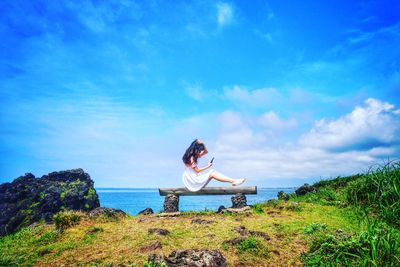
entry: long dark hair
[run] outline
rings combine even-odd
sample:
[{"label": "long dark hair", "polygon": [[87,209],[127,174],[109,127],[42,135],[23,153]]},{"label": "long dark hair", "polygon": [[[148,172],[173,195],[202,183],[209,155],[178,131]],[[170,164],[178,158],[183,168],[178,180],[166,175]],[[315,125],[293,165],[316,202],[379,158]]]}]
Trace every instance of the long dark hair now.
[{"label": "long dark hair", "polygon": [[199,139],[195,139],[187,149],[185,153],[182,158],[183,162],[186,164],[191,164],[191,157],[193,157],[195,163],[197,163],[198,155],[198,153],[205,149],[205,145],[203,143],[199,143],[198,140]]}]

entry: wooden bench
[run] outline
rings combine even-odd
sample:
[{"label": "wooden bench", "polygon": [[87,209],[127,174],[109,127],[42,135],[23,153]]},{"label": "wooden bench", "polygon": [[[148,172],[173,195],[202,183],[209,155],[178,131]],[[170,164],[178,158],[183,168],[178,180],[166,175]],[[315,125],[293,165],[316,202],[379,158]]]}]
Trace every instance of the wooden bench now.
[{"label": "wooden bench", "polygon": [[231,198],[232,202],[232,208],[241,208],[247,206],[246,194],[257,194],[257,186],[246,186],[242,187],[206,187],[198,191],[194,192],[189,191],[185,188],[159,188],[159,192],[160,196],[166,196],[164,202],[164,212],[175,212],[179,211],[179,196],[188,196],[211,195],[235,195]]}]

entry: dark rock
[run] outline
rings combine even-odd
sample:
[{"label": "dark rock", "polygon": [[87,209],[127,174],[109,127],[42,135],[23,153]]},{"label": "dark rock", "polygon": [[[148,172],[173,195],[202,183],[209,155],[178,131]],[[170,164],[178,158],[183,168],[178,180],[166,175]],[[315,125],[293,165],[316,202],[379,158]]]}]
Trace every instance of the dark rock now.
[{"label": "dark rock", "polygon": [[27,173],[23,176],[19,177],[10,183],[5,183],[0,185],[0,235],[6,235],[40,220],[51,221],[54,214],[64,209],[89,211],[99,206],[99,200],[96,191],[93,187],[94,183],[88,174],[81,169],[70,170],[50,173],[37,179],[32,173]]},{"label": "dark rock", "polygon": [[265,240],[268,241],[271,239],[269,235],[264,232],[260,231],[257,231],[249,230],[249,234],[253,236],[256,236],[261,237]]},{"label": "dark rock", "polygon": [[247,200],[245,195],[241,193],[237,193],[236,195],[231,198],[232,202],[232,208],[242,208],[246,206],[247,206]]},{"label": "dark rock", "polygon": [[289,199],[289,195],[286,193],[282,191],[279,191],[277,196],[279,200],[281,200],[288,201]]},{"label": "dark rock", "polygon": [[200,224],[204,225],[205,224],[210,224],[214,223],[214,221],[210,221],[201,219],[194,219],[190,222],[193,224]]},{"label": "dark rock", "polygon": [[138,214],[145,215],[149,215],[154,214],[154,212],[151,208],[147,208],[143,210],[138,213]]},{"label": "dark rock", "polygon": [[217,211],[217,213],[222,213],[224,209],[225,211],[226,207],[222,205],[220,206],[219,207]]},{"label": "dark rock", "polygon": [[246,230],[245,226],[241,225],[242,226],[235,227],[234,230],[240,234],[243,235],[249,235],[249,233],[247,229]]},{"label": "dark rock", "polygon": [[179,250],[171,252],[168,257],[164,257],[164,260],[169,267],[185,266],[198,267],[226,267],[226,260],[223,256],[218,250],[198,249],[190,249],[188,250]]},{"label": "dark rock", "polygon": [[315,188],[307,183],[304,184],[304,185],[295,190],[295,192],[297,196],[301,196],[311,192],[315,192],[316,191]]},{"label": "dark rock", "polygon": [[137,222],[145,222],[149,221],[149,219],[145,217],[141,217],[139,218],[138,218]]},{"label": "dark rock", "polygon": [[242,225],[235,228],[233,229],[237,232],[242,236],[256,236],[261,237],[265,240],[267,241],[271,239],[269,235],[267,233],[260,231],[247,230],[243,225]]},{"label": "dark rock", "polygon": [[163,208],[164,208],[164,212],[175,212],[179,211],[179,196],[171,194],[168,194],[165,198]]},{"label": "dark rock", "polygon": [[279,256],[280,254],[281,253],[277,250],[273,250],[270,252],[274,253],[274,254]]},{"label": "dark rock", "polygon": [[229,245],[237,245],[241,243],[242,241],[246,239],[246,237],[238,237],[236,238],[235,238],[227,240],[224,241],[224,244]]},{"label": "dark rock", "polygon": [[298,202],[293,202],[289,204],[286,208],[288,210],[296,211],[300,211],[301,209],[301,208]]},{"label": "dark rock", "polygon": [[52,252],[51,251],[49,248],[45,248],[41,250],[38,252],[38,255],[42,257],[43,256]]},{"label": "dark rock", "polygon": [[152,266],[157,267],[161,267],[164,262],[164,257],[162,255],[156,254],[152,254],[148,255],[148,262],[153,264],[152,265]]},{"label": "dark rock", "polygon": [[139,253],[140,251],[141,253],[151,251],[162,248],[162,246],[161,242],[157,240],[157,241],[149,245],[140,247],[139,249]]},{"label": "dark rock", "polygon": [[109,208],[103,207],[99,207],[94,209],[88,213],[89,217],[103,217],[107,219],[117,219],[120,217],[124,217],[128,215],[123,211],[119,209]]},{"label": "dark rock", "polygon": [[149,230],[148,228],[148,233],[152,234],[154,233],[160,235],[167,235],[171,232],[166,229],[158,228],[150,228]]}]

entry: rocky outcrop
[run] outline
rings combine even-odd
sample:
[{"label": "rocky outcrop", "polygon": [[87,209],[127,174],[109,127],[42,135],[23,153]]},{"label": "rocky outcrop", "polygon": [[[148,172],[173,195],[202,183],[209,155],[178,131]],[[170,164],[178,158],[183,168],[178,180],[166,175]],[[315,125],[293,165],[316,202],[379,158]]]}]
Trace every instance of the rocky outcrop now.
[{"label": "rocky outcrop", "polygon": [[242,208],[247,206],[247,200],[245,195],[241,193],[238,193],[231,197],[232,204],[232,208]]},{"label": "rocky outcrop", "polygon": [[162,245],[160,241],[158,240],[156,241],[155,242],[150,244],[151,245],[146,245],[139,248],[139,252],[143,253],[145,252],[152,251],[157,249],[161,249],[162,247]]},{"label": "rocky outcrop", "polygon": [[51,221],[54,214],[62,210],[76,210],[89,211],[99,206],[99,199],[95,189],[93,188],[94,183],[88,174],[81,169],[70,170],[50,173],[37,179],[32,173],[27,173],[23,176],[19,177],[10,183],[5,183],[0,185],[0,235],[5,235],[13,232],[19,229],[20,227],[29,225],[35,222],[43,220],[47,222]]},{"label": "rocky outcrop", "polygon": [[171,194],[168,194],[165,198],[163,207],[165,213],[172,212],[178,212],[179,210],[179,196]]},{"label": "rocky outcrop", "polygon": [[102,207],[98,207],[92,210],[88,213],[89,217],[95,218],[98,217],[103,217],[109,219],[117,219],[120,217],[124,217],[128,215],[123,211],[119,209],[110,208]]},{"label": "rocky outcrop", "polygon": [[190,222],[193,224],[199,224],[203,225],[215,223],[215,221],[209,220],[198,219],[200,218],[196,219],[194,219]]},{"label": "rocky outcrop", "polygon": [[217,213],[223,213],[223,211],[227,208],[225,206],[221,205],[220,205],[217,211]]},{"label": "rocky outcrop", "polygon": [[304,185],[300,187],[296,190],[295,191],[295,192],[297,196],[301,196],[306,194],[310,192],[314,192],[316,191],[315,188],[307,183],[304,184]]},{"label": "rocky outcrop", "polygon": [[267,233],[260,231],[249,230],[247,229],[242,225],[237,227],[234,230],[237,232],[242,236],[255,236],[262,237],[264,240],[269,241],[271,239],[269,235]]},{"label": "rocky outcrop", "polygon": [[222,254],[218,250],[198,249],[189,249],[187,250],[182,250],[172,251],[168,256],[164,256],[156,254],[149,255],[148,260],[150,262],[155,266],[161,266],[162,262],[166,263],[167,266],[172,267],[178,266],[209,267],[222,267],[226,266],[226,260]]},{"label": "rocky outcrop", "polygon": [[283,191],[279,191],[277,196],[279,200],[281,200],[288,201],[290,197],[289,196],[288,194]]},{"label": "rocky outcrop", "polygon": [[164,236],[170,234],[170,231],[166,230],[168,229],[156,228],[150,228],[149,230],[148,228],[148,233],[151,234],[155,234]]},{"label": "rocky outcrop", "polygon": [[147,208],[143,210],[138,213],[138,215],[149,215],[154,214],[154,213],[153,209],[149,208]]}]

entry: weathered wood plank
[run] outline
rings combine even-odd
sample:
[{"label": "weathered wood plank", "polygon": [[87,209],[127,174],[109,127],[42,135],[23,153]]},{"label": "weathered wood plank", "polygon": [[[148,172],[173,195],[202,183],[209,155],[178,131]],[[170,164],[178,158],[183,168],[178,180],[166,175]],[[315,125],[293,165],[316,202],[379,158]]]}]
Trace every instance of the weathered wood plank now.
[{"label": "weathered wood plank", "polygon": [[185,196],[206,195],[233,195],[237,193],[250,194],[257,194],[257,186],[246,186],[242,187],[206,187],[198,191],[194,192],[190,191],[185,188],[159,188],[159,192],[160,196],[165,196],[169,194],[173,194],[181,196]]}]

